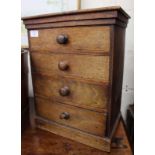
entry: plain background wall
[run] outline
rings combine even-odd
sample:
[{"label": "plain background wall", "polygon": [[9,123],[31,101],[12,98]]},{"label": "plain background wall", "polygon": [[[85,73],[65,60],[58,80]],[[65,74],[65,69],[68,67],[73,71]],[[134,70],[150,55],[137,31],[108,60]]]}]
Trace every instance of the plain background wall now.
[{"label": "plain background wall", "polygon": [[[126,119],[126,110],[129,104],[132,104],[134,101],[134,1],[132,0],[81,0],[81,9],[91,8],[95,8],[109,6],[120,6],[129,14],[131,18],[129,21],[126,31],[126,37],[125,52],[124,73],[123,83],[122,98],[122,102],[121,111],[124,119]],[[23,16],[27,16],[41,14],[55,12],[67,11],[72,10],[76,10],[77,8],[77,1],[75,0],[25,0],[21,0],[22,2],[22,6],[21,15]],[[22,34],[21,41],[23,46],[28,45],[26,31],[23,25],[22,26]],[[32,87],[30,82],[30,94],[28,95],[32,95]]]}]

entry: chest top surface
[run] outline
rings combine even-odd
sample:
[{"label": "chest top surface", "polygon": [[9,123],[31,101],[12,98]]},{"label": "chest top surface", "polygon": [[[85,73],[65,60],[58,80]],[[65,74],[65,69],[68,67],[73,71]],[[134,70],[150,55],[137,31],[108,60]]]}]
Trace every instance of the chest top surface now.
[{"label": "chest top surface", "polygon": [[60,27],[83,25],[108,25],[115,24],[120,26],[122,27],[126,27],[127,25],[128,19],[131,17],[119,6],[115,6],[111,7],[107,7],[94,9],[87,9],[76,11],[72,11],[57,13],[47,14],[34,16],[24,17],[22,19],[27,29],[43,28]]}]

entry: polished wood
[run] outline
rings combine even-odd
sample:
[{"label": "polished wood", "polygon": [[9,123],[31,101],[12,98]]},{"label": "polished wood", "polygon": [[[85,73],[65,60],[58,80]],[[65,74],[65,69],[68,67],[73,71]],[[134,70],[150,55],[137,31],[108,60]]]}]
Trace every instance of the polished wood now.
[{"label": "polished wood", "polygon": [[28,103],[28,51],[23,49],[21,51],[21,105],[23,108],[26,104],[27,107]]},{"label": "polished wood", "polygon": [[109,104],[109,110],[108,110],[110,114],[108,119],[109,119],[107,126],[108,131],[107,132],[107,136],[110,136],[116,121],[120,111],[121,101],[122,89],[123,73],[124,59],[124,55],[125,37],[125,29],[122,28],[117,26],[113,26],[112,29],[112,33],[111,35],[113,39],[113,45],[111,51],[111,62],[110,71],[111,73],[110,80],[112,84],[111,91],[110,89],[111,95],[112,97],[110,98],[111,102]]},{"label": "polished wood", "polygon": [[[67,22],[59,22],[49,23],[37,24],[27,25],[27,29],[29,30],[38,29],[42,29],[57,28],[69,27],[80,26],[93,26],[108,25],[117,25],[123,27],[121,28],[126,28],[127,24],[127,23],[122,22],[119,20],[113,19],[113,16],[112,18],[106,19],[102,20],[104,19],[92,20],[83,20],[77,21],[75,20],[74,22],[74,20],[70,22],[66,21]],[[89,17],[91,18],[90,14]]]},{"label": "polished wood", "polygon": [[[83,13],[94,13],[94,14],[99,12],[104,14],[100,17],[105,18],[105,15],[107,19],[108,18],[113,17],[108,15],[109,11],[116,11],[115,13],[120,13],[125,16],[124,19],[125,20],[126,18],[126,22],[129,17],[130,19],[130,16],[119,6],[109,6],[107,7],[94,8],[88,9],[76,10],[64,12],[52,13],[45,14],[41,15],[37,15],[33,16],[23,17],[22,20],[26,21],[26,23],[30,24],[32,21],[33,23],[36,22],[31,19],[38,19],[44,17],[44,18],[47,17],[51,17],[64,16],[62,17],[69,15],[81,15],[81,13],[83,17],[84,15]],[[114,16],[116,19],[117,15],[116,17],[117,14]],[[30,23],[28,22],[27,21],[27,20],[31,21]],[[81,18],[79,18],[79,19],[83,18],[80,16]],[[53,20],[55,20],[54,18]],[[65,20],[67,20],[66,18]]]},{"label": "polished wood", "polygon": [[117,6],[118,7],[107,7],[95,9],[89,9],[77,11],[64,12],[60,13],[53,14],[49,14],[34,16],[21,18],[23,19],[27,29],[43,28],[62,27],[70,26],[85,25],[116,25],[124,27],[126,27],[128,20],[128,18],[131,18],[128,15],[121,7]]},{"label": "polished wood", "polygon": [[29,117],[29,107],[28,92],[28,50],[24,49],[22,49],[21,52],[21,125],[22,131],[23,131],[28,123]]},{"label": "polished wood", "polygon": [[[34,92],[36,97],[39,96],[44,97],[64,103],[84,108],[101,112],[102,111],[106,111],[106,109],[108,102],[108,85],[102,86],[103,85],[88,84],[84,82],[81,82],[73,80],[66,78],[57,78],[49,77],[43,74],[35,74],[37,73],[33,74],[33,80],[35,92]],[[67,86],[69,90],[66,91],[68,92],[64,92],[63,91],[64,95],[60,94],[60,89],[65,88],[63,87]]]},{"label": "polished wood", "polygon": [[[96,26],[92,27],[74,27],[64,28],[46,29],[42,29],[38,30],[39,36],[40,37],[30,37],[31,51],[36,51],[45,53],[50,51],[51,52],[55,51],[59,52],[66,52],[70,51],[74,52],[82,50],[88,51],[90,52],[97,51],[98,53],[109,52],[110,48],[110,30],[108,26],[102,27],[104,26]],[[69,39],[63,44],[57,43],[58,39],[57,37],[61,38],[63,40],[62,34],[63,34]],[[97,42],[94,40],[98,40]]]},{"label": "polished wood", "polygon": [[110,143],[109,139],[104,138],[99,136],[96,136],[92,134],[86,133],[88,132],[83,132],[79,130],[73,129],[75,128],[70,128],[66,126],[53,122],[46,121],[41,118],[38,118],[37,122],[36,120],[37,126],[38,128],[51,132],[70,139],[73,140],[75,140],[79,142],[88,145],[89,143],[89,146],[94,147],[95,145],[95,148],[105,151],[110,152]]},{"label": "polished wood", "polygon": [[[36,98],[36,103],[37,115],[52,121],[56,122],[60,124],[64,124],[64,125],[78,129],[86,132],[91,133],[95,135],[102,136],[104,135],[105,129],[106,113],[100,113],[84,109],[83,109],[69,105],[64,104],[56,102],[52,102],[48,100],[40,98]],[[70,116],[67,120],[65,119],[60,119],[60,115],[65,112],[67,112]],[[68,136],[67,134],[66,136]],[[69,129],[68,130],[69,132]]]},{"label": "polished wood", "polygon": [[29,114],[30,120],[30,124],[32,129],[35,129],[36,128],[36,124],[35,120],[36,112],[34,102],[34,98],[31,98],[30,96],[29,102],[29,106],[30,106],[29,110],[30,116]]},{"label": "polished wood", "polygon": [[22,138],[21,145],[22,143],[21,154],[24,155],[31,155],[29,154],[38,155],[47,155],[51,154],[64,155],[109,155],[132,155],[132,153],[127,137],[124,127],[122,122],[120,122],[118,127],[114,135],[114,139],[119,138],[123,139],[122,140],[119,145],[115,145],[117,144],[114,142],[112,144],[111,148],[111,152],[109,153],[88,146],[71,140],[45,131],[37,129],[35,131],[30,128],[27,128],[27,130],[25,130],[22,136]]},{"label": "polished wood", "polygon": [[25,25],[28,30],[31,60],[32,74],[35,99],[34,107],[35,111],[33,121],[34,119],[37,127],[63,136],[82,143],[102,150],[109,151],[112,138],[117,127],[120,117],[120,111],[123,71],[124,55],[125,33],[125,29],[127,25],[129,17],[120,7],[107,7],[105,8],[70,12],[23,18]]},{"label": "polished wood", "polygon": [[[32,70],[36,72],[38,71],[39,72],[40,71],[48,73],[48,74],[56,77],[59,76],[69,77],[80,78],[89,79],[94,80],[100,82],[109,82],[109,56],[98,56],[84,55],[86,56],[81,55],[61,54],[45,54],[33,53],[31,54],[32,66]],[[59,66],[61,61],[63,61],[63,67],[62,67],[62,63],[60,67],[65,68],[64,65],[64,63],[68,65],[69,66],[67,70],[63,71],[61,71]]]}]

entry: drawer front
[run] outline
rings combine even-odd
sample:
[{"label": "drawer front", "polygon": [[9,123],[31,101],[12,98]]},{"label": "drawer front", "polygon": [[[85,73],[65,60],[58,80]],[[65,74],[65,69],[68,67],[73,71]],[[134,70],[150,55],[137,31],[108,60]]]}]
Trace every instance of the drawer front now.
[{"label": "drawer front", "polygon": [[101,53],[110,51],[110,28],[107,26],[96,26],[92,27],[77,27],[63,28],[43,29],[38,30],[38,36],[33,37],[33,32],[30,31],[30,50],[32,51],[51,52],[80,52],[83,50],[91,52],[99,52]]},{"label": "drawer front", "polygon": [[77,78],[84,78],[97,81],[100,82],[108,82],[109,80],[109,56],[98,56],[80,55],[60,54],[47,54],[31,53],[31,56],[33,71],[39,71],[48,72],[48,74],[56,77],[57,76],[63,76],[67,77],[71,76]]},{"label": "drawer front", "polygon": [[35,74],[33,74],[33,80],[34,92],[36,96],[40,96],[48,98],[50,98],[57,101],[72,105],[89,109],[99,111],[105,111],[107,107],[108,99],[108,87],[107,85],[103,86],[99,85],[91,84],[86,83],[72,80],[66,79],[62,79],[56,78],[56,79],[49,77],[42,76]]},{"label": "drawer front", "polygon": [[69,126],[86,132],[94,134],[100,136],[104,136],[106,124],[106,114],[104,113],[93,112],[93,111],[83,109],[68,105],[62,104],[56,102],[52,102],[48,100],[45,100],[40,98],[36,98],[36,109],[37,115],[38,115],[47,119],[54,121],[63,125]]}]

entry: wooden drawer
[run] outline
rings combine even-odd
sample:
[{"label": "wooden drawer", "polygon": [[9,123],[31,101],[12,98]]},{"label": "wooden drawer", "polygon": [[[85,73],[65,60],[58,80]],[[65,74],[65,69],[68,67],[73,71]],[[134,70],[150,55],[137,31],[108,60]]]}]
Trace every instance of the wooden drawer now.
[{"label": "wooden drawer", "polygon": [[[82,52],[86,51],[93,52],[100,52],[98,53],[109,52],[110,50],[110,27],[106,26],[97,26],[91,27],[85,26],[87,27],[76,27],[64,28],[44,29],[39,29],[38,32],[38,37],[33,37],[33,35],[31,35],[32,31],[28,32],[30,33],[30,50],[32,51],[49,52]],[[67,35],[68,40],[65,44],[61,44],[57,42],[57,37],[59,36],[60,38],[60,35]]]},{"label": "wooden drawer", "polygon": [[40,98],[36,98],[36,109],[37,115],[38,115],[49,120],[68,126],[84,131],[88,133],[91,133],[95,135],[104,136],[105,130],[106,118],[106,114],[104,113],[100,113],[80,108],[55,102],[50,102],[49,100],[45,100]]},{"label": "wooden drawer", "polygon": [[[31,56],[33,71],[39,71],[48,72],[48,74],[56,77],[57,76],[62,76],[69,77],[71,76],[75,78],[83,78],[93,80],[100,82],[109,82],[109,56],[100,56],[80,55],[60,54],[47,54],[31,53]],[[59,64],[59,68],[58,66]],[[66,69],[65,67],[66,65]]]},{"label": "wooden drawer", "polygon": [[33,82],[35,95],[38,96],[47,97],[57,101],[72,105],[89,109],[96,111],[105,111],[107,107],[108,101],[108,94],[109,92],[108,85],[97,85],[89,83],[81,82],[73,80],[63,78],[63,79],[48,77],[44,75],[34,74],[33,73],[33,78],[34,78]]}]

